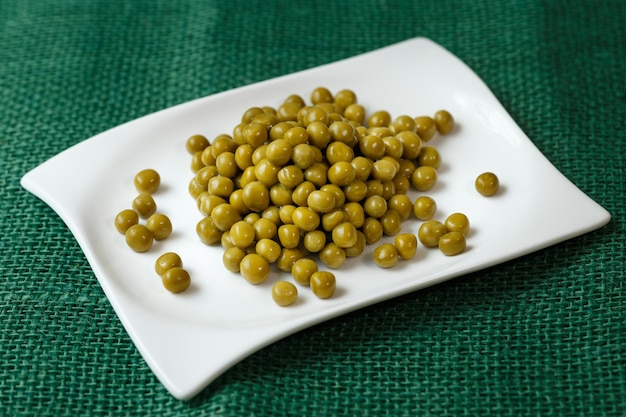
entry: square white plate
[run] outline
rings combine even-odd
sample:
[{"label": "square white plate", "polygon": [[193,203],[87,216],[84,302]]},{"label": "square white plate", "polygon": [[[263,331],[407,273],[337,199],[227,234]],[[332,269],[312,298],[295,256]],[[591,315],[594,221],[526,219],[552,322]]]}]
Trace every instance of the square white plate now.
[{"label": "square white plate", "polygon": [[[188,400],[239,360],[277,340],[305,328],[356,309],[497,264],[599,228],[610,220],[609,213],[581,192],[548,162],[502,107],[488,88],[463,62],[430,40],[416,38],[342,61],[202,98],[152,114],[101,133],[55,156],[24,176],[21,184],[55,210],[76,237],[104,291],[128,333],[155,374],[175,397]],[[230,133],[248,106],[277,105],[294,92],[307,99],[316,86],[325,86],[334,92],[347,87],[355,91],[368,112],[384,109],[394,115],[430,115],[442,108],[450,110],[458,125],[453,133],[431,141],[443,155],[438,184],[428,194],[437,200],[439,221],[455,211],[468,215],[472,228],[466,252],[454,257],[443,256],[439,251],[420,247],[415,258],[386,271],[373,264],[371,246],[358,258],[351,259],[336,272],[338,287],[332,299],[317,300],[306,287],[300,287],[298,303],[283,309],[271,300],[270,289],[275,280],[292,278],[276,270],[264,284],[254,286],[222,267],[222,248],[202,245],[196,235],[195,226],[202,216],[188,192],[190,155],[185,151],[185,139],[198,132],[212,138],[221,133]],[[155,196],[159,211],[171,217],[175,233],[142,255],[131,251],[113,225],[114,216],[129,205],[136,194],[132,179],[139,170],[150,167],[160,172],[163,184]],[[175,295],[165,291],[153,269],[155,259],[167,250],[179,253],[192,277],[192,286],[184,293]],[[473,179],[484,170],[498,173],[502,186],[499,194],[488,199],[477,194]],[[403,224],[403,231],[417,233],[418,221],[412,219]]]}]

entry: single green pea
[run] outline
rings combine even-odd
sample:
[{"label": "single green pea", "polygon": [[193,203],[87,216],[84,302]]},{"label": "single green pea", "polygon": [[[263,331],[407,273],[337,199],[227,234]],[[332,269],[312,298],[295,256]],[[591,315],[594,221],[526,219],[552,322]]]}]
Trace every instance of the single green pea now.
[{"label": "single green pea", "polygon": [[160,183],[160,175],[156,170],[152,169],[144,169],[136,174],[134,178],[134,184],[138,192],[151,194],[157,191],[159,187]]},{"label": "single green pea", "polygon": [[155,240],[161,240],[165,239],[171,235],[172,231],[172,224],[170,220],[166,215],[159,213],[155,213],[148,218],[146,223],[146,227],[152,232]]},{"label": "single green pea", "polygon": [[186,142],[186,148],[189,153],[193,155],[196,152],[203,151],[210,144],[208,139],[205,136],[198,134],[189,137]]},{"label": "single green pea", "polygon": [[345,263],[346,257],[345,250],[333,242],[328,242],[324,248],[318,253],[319,258],[324,264],[330,268],[335,269],[339,268]]},{"label": "single green pea", "polygon": [[182,267],[183,265],[181,257],[177,254],[173,252],[166,252],[158,257],[155,263],[155,271],[160,277],[168,270],[175,267]]},{"label": "single green pea", "polygon": [[437,173],[436,169],[430,166],[420,166],[416,168],[411,178],[411,182],[414,187],[419,191],[428,191],[433,188],[437,181]]},{"label": "single green pea", "polygon": [[153,242],[153,235],[151,231],[144,225],[140,224],[136,224],[130,227],[129,227],[125,234],[125,238],[127,243],[130,248],[137,252],[145,252],[149,250],[152,246]]},{"label": "single green pea", "polygon": [[312,209],[308,207],[297,207],[292,214],[292,220],[295,226],[296,226],[301,230],[307,232],[317,229],[320,224],[321,220],[319,213]]},{"label": "single green pea", "polygon": [[435,136],[437,132],[437,126],[434,119],[429,116],[419,116],[415,118],[416,126],[416,132],[423,141],[427,142],[431,140]]},{"label": "single green pea", "polygon": [[396,265],[398,261],[398,252],[396,248],[393,244],[388,243],[384,243],[375,248],[373,255],[374,260],[377,265],[383,268],[390,268]]},{"label": "single green pea", "polygon": [[332,229],[332,239],[335,244],[340,247],[345,249],[351,247],[355,245],[357,241],[357,229],[352,223],[348,222],[343,222]]},{"label": "single green pea", "polygon": [[310,286],[312,291],[318,298],[323,299],[327,299],[331,297],[334,293],[336,289],[336,278],[334,274],[328,271],[317,271],[311,275]]},{"label": "single green pea", "polygon": [[242,249],[234,246],[227,249],[223,252],[222,259],[223,263],[227,270],[234,272],[240,272],[240,263],[247,253]]},{"label": "single green pea", "polygon": [[128,229],[139,222],[139,215],[134,210],[128,209],[124,209],[116,215],[114,223],[116,228],[120,233],[125,234]]},{"label": "single green pea", "polygon": [[230,236],[231,241],[234,246],[239,248],[244,249],[248,247],[254,242],[255,238],[255,231],[252,225],[243,220],[239,220],[233,224],[229,230]]},{"label": "single green pea", "polygon": [[292,268],[291,273],[294,279],[298,284],[307,286],[310,285],[310,281],[312,274],[318,271],[318,267],[316,262],[309,258],[303,258],[298,260],[294,263]]},{"label": "single green pea", "polygon": [[428,220],[421,224],[418,230],[418,237],[420,241],[424,246],[429,247],[437,247],[440,239],[447,231],[447,230],[444,224],[436,220]]},{"label": "single green pea", "polygon": [[434,119],[438,132],[445,135],[449,133],[453,130],[455,123],[453,116],[446,110],[439,110],[434,114]]},{"label": "single green pea", "polygon": [[252,284],[259,284],[265,281],[270,276],[270,266],[266,259],[259,255],[253,253],[251,254],[247,254],[242,260],[240,264],[240,273],[246,280]]},{"label": "single green pea", "polygon": [[407,260],[411,259],[415,256],[417,249],[418,244],[417,237],[413,234],[406,234],[398,234],[394,239],[394,246],[396,247],[398,254],[403,260]]},{"label": "single green pea", "polygon": [[445,219],[444,224],[448,232],[458,232],[462,233],[466,238],[468,234],[470,229],[470,224],[469,220],[465,214],[461,213],[453,213]]},{"label": "single green pea", "polygon": [[138,213],[141,218],[147,218],[156,212],[157,207],[156,203],[154,199],[151,194],[145,193],[140,193],[132,202],[132,208]]},{"label": "single green pea", "polygon": [[428,196],[419,196],[415,201],[413,205],[413,212],[416,218],[420,220],[428,220],[432,219],[435,214],[437,210],[437,205],[434,199]]},{"label": "single green pea", "polygon": [[461,253],[465,250],[466,246],[466,240],[464,235],[460,232],[449,232],[442,235],[438,242],[438,246],[442,253],[447,256],[453,256]]},{"label": "single green pea", "polygon": [[174,267],[167,270],[162,276],[162,283],[165,288],[169,291],[173,293],[179,293],[184,291],[188,289],[191,283],[190,275],[186,270],[181,267]]},{"label": "single green pea", "polygon": [[479,175],[476,180],[475,183],[476,190],[482,195],[487,197],[495,195],[499,189],[499,180],[496,174],[490,172],[486,172]]},{"label": "single green pea", "polygon": [[292,283],[285,281],[277,281],[272,287],[271,295],[273,299],[278,305],[283,307],[288,306],[294,303],[298,296],[298,292],[296,287]]}]

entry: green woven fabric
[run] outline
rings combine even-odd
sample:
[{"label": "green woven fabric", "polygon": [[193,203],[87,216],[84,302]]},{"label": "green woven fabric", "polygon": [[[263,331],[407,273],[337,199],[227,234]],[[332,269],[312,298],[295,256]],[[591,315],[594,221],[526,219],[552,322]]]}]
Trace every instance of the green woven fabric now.
[{"label": "green woven fabric", "polygon": [[[171,416],[304,416],[466,416],[489,415],[622,416],[626,411],[625,171],[626,137],[626,4],[623,0],[406,1],[361,0],[300,2],[194,1],[0,0],[0,319],[0,416],[146,415]],[[416,36],[430,37],[467,62],[487,83],[521,127],[553,163],[580,188],[612,213],[612,221],[600,230],[504,264],[358,311],[293,335],[258,352],[231,369],[190,402],[176,401],[155,378],[123,329],[71,233],[51,209],[20,187],[19,180],[27,171],[74,144],[134,118],[199,97],[358,54]]]}]

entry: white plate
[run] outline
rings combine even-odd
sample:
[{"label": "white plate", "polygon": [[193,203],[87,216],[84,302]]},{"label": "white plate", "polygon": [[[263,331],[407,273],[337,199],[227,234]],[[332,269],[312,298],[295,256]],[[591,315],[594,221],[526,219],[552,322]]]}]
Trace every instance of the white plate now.
[{"label": "white plate", "polygon": [[[109,130],[68,149],[23,176],[22,186],[50,205],[66,223],[78,241],[111,304],[145,360],[173,396],[182,399],[190,398],[241,359],[277,340],[305,328],[353,310],[515,258],[603,226],[611,219],[609,213],[577,189],[544,158],[479,78],[457,58],[428,39],[416,38],[353,58],[203,98],[167,109]],[[338,286],[335,296],[327,300],[316,299],[307,288],[300,287],[298,303],[283,309],[273,303],[269,288],[278,279],[291,279],[290,275],[274,271],[266,283],[255,287],[221,266],[222,249],[203,245],[196,236],[195,225],[202,217],[186,188],[192,176],[184,143],[191,134],[202,133],[210,138],[231,131],[245,109],[258,105],[276,106],[292,92],[307,98],[315,87],[322,85],[333,91],[352,88],[368,111],[387,109],[393,116],[431,114],[442,107],[451,111],[459,125],[454,133],[434,141],[444,161],[436,187],[429,194],[438,202],[438,220],[456,211],[467,213],[473,227],[466,252],[453,258],[421,246],[415,259],[385,271],[372,263],[372,246],[359,258],[352,259],[336,273]],[[142,255],[131,251],[113,225],[115,213],[129,206],[136,193],[133,184],[134,173],[149,166],[161,172],[162,187],[154,196],[160,211],[171,217],[175,230],[172,236]],[[154,259],[166,250],[179,252],[194,281],[187,292],[177,295],[169,294],[153,271]],[[474,190],[473,180],[483,171],[497,172],[503,188],[496,197],[484,198]],[[416,232],[418,223],[412,220],[405,223],[402,230]]]}]

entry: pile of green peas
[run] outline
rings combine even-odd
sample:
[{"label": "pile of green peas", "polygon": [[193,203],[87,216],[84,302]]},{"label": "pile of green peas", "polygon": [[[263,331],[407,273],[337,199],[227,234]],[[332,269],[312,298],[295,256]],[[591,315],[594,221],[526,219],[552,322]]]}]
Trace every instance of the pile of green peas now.
[{"label": "pile of green peas", "polygon": [[[401,115],[393,119],[389,111],[379,110],[368,115],[352,90],[344,89],[334,93],[323,86],[312,90],[309,104],[298,94],[289,95],[278,107],[252,107],[246,110],[230,134],[220,134],[210,141],[200,133],[187,138],[186,149],[191,155],[192,176],[188,189],[203,217],[197,224],[196,231],[201,241],[208,245],[220,245],[224,248],[223,263],[228,270],[239,273],[252,284],[264,283],[270,274],[270,264],[291,274],[298,285],[309,286],[318,298],[330,298],[337,284],[333,273],[318,270],[316,260],[331,269],[340,268],[348,258],[362,255],[366,245],[376,243],[386,236],[396,236],[393,247],[397,258],[408,259],[414,256],[417,245],[416,236],[400,235],[401,223],[413,215],[422,220],[432,218],[437,206],[429,196],[412,202],[406,193],[412,188],[425,193],[435,186],[441,159],[436,148],[427,144],[436,134],[447,134],[454,129],[454,117],[445,110],[437,111],[433,117]],[[291,305],[297,298],[297,288],[284,280],[274,284],[272,296],[278,305]],[[381,258],[389,253],[376,250],[373,256]]]}]

